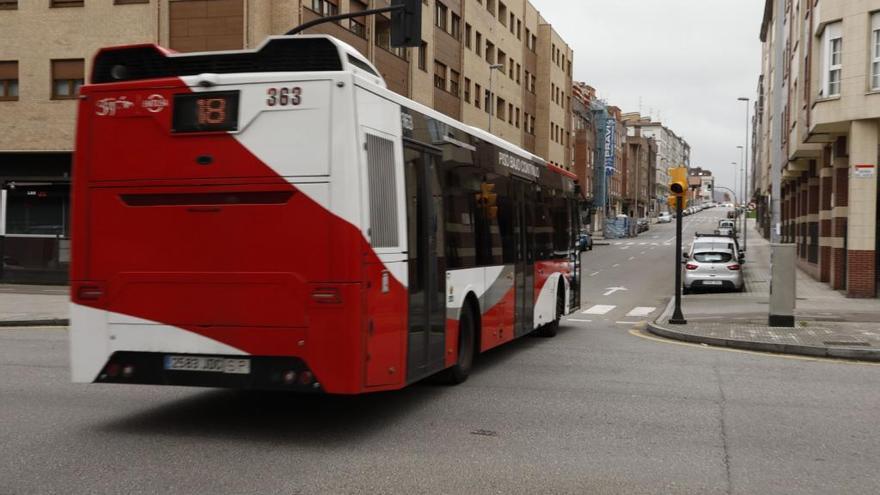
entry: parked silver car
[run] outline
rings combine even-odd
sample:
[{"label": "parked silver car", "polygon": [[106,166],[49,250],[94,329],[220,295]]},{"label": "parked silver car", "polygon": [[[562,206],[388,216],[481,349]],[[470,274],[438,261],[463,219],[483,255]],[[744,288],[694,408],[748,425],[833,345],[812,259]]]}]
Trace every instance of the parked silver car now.
[{"label": "parked silver car", "polygon": [[672,216],[669,212],[663,212],[659,214],[657,221],[659,223],[669,223],[671,222],[673,217]]},{"label": "parked silver car", "polygon": [[726,244],[710,244],[706,246],[697,246],[692,254],[684,263],[683,292],[687,293],[697,289],[721,289],[742,291],[744,287],[743,276],[741,266],[736,256],[735,250],[729,249]]}]

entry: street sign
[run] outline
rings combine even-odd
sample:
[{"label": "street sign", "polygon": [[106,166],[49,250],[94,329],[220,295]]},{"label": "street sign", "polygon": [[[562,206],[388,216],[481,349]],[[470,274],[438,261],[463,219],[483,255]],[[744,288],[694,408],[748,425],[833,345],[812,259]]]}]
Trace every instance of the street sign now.
[{"label": "street sign", "polygon": [[853,166],[852,177],[857,178],[871,178],[875,177],[876,165],[872,164],[856,164]]}]

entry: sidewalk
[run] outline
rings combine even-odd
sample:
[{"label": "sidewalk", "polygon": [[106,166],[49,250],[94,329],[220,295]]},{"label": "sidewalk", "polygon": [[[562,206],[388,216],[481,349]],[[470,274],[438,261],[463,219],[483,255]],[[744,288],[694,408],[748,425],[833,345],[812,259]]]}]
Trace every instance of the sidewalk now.
[{"label": "sidewalk", "polygon": [[35,286],[8,284],[0,284],[0,327],[17,326],[62,326],[68,324],[68,286]]},{"label": "sidewalk", "polygon": [[672,310],[673,301],[668,305],[667,310],[648,327],[651,332],[664,337],[713,345],[762,351],[880,361],[880,299],[849,299],[801,271],[797,271],[795,328],[768,327],[770,267],[770,245],[754,229],[754,222],[750,221],[749,230],[747,262],[744,266],[746,289],[745,293],[696,294],[682,297],[682,310],[688,323],[684,325],[669,325],[668,320]]}]

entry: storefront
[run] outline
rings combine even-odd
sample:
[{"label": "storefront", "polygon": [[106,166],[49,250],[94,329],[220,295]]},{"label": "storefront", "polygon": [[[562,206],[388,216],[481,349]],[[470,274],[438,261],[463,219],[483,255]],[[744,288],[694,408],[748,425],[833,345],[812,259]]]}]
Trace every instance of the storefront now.
[{"label": "storefront", "polygon": [[62,284],[67,283],[70,254],[70,153],[0,153],[0,260],[0,283],[39,283]]}]

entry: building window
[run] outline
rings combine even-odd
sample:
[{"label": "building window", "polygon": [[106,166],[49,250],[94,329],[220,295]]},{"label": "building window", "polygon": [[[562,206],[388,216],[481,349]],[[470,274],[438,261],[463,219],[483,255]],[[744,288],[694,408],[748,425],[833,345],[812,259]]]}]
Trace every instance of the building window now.
[{"label": "building window", "polygon": [[18,90],[18,61],[0,61],[0,101],[13,101],[18,100],[19,91]]},{"label": "building window", "polygon": [[823,40],[821,45],[824,52],[822,59],[824,67],[823,74],[823,82],[821,96],[829,97],[840,95],[840,89],[842,70],[842,49],[841,22],[836,22],[827,25],[822,35]]},{"label": "building window", "polygon": [[508,123],[512,125],[514,122],[513,117],[514,119],[514,110],[513,105],[512,103],[508,103],[508,115],[507,113],[508,119]]},{"label": "building window", "polygon": [[876,12],[872,14],[872,25],[871,48],[872,57],[871,72],[871,88],[874,90],[880,90],[880,12]]},{"label": "building window", "polygon": [[50,7],[54,8],[61,7],[82,7],[84,2],[81,0],[51,0]]},{"label": "building window", "polygon": [[496,117],[503,121],[505,120],[505,108],[506,102],[503,98],[497,97],[496,108]]},{"label": "building window", "polygon": [[486,39],[485,60],[490,64],[495,64],[495,47],[493,43]]},{"label": "building window", "polygon": [[497,54],[497,63],[501,65],[500,69],[502,73],[506,72],[507,63],[507,59],[506,54],[502,50],[498,49]]},{"label": "building window", "polygon": [[422,41],[419,47],[418,52],[418,66],[420,70],[426,71],[427,49],[427,42]]},{"label": "building window", "polygon": [[469,78],[465,78],[464,81],[464,100],[466,103],[470,103],[471,85],[471,81]]},{"label": "building window", "polygon": [[515,16],[512,12],[510,15],[510,21],[508,26],[511,34],[515,34],[515,20],[516,20]]},{"label": "building window", "polygon": [[495,0],[487,0],[486,5],[487,10],[494,16],[496,11],[495,8]]},{"label": "building window", "polygon": [[472,28],[470,24],[466,23],[465,26],[465,44],[466,48],[470,49],[472,46]]},{"label": "building window", "polygon": [[474,43],[476,55],[478,56],[482,56],[482,37],[481,33],[477,31],[475,34],[475,43]]},{"label": "building window", "polygon": [[445,31],[447,30],[447,25],[448,9],[442,2],[437,2],[435,5],[435,26]]},{"label": "building window", "polygon": [[481,109],[481,94],[482,94],[480,85],[475,83],[474,90],[474,104],[477,109]]},{"label": "building window", "polygon": [[499,21],[502,25],[507,26],[507,9],[505,4],[499,2],[498,16],[499,20]]},{"label": "building window", "polygon": [[457,97],[460,95],[460,74],[456,71],[450,69],[449,80],[449,92],[453,94]]},{"label": "building window", "polygon": [[84,81],[84,59],[73,59],[69,60],[51,60],[52,80],[52,99],[72,99],[77,97],[78,92]]},{"label": "building window", "polygon": [[117,5],[138,4],[145,4],[149,3],[150,0],[114,0],[114,4]]},{"label": "building window", "polygon": [[515,63],[512,57],[509,59],[508,70],[508,74],[510,79],[513,80],[515,79],[514,73],[515,69]]},{"label": "building window", "polygon": [[453,12],[451,15],[450,33],[455,40],[460,40],[461,34],[461,18]]},{"label": "building window", "polygon": [[530,38],[530,44],[529,49],[533,52],[537,51],[536,50],[537,43],[537,39],[535,35],[533,33]]},{"label": "building window", "polygon": [[522,40],[522,24],[520,20],[517,20],[516,34],[518,40]]},{"label": "building window", "polygon": [[484,110],[486,113],[490,113],[492,105],[491,104],[491,94],[489,90],[487,89],[484,93]]},{"label": "building window", "polygon": [[439,62],[435,61],[435,66],[434,85],[436,89],[446,90],[446,76],[447,66]]},{"label": "building window", "polygon": [[325,17],[335,15],[339,14],[338,9],[337,0],[312,0],[312,10],[321,16]]},{"label": "building window", "polygon": [[518,62],[516,65],[516,82],[519,86],[521,83],[521,66]]},{"label": "building window", "polygon": [[[366,27],[366,17],[350,18],[349,21],[349,30],[361,38],[365,39],[367,38]],[[350,12],[354,13],[357,12],[361,12],[367,9],[367,5],[364,1],[358,0],[350,0]]]},{"label": "building window", "polygon": [[0,10],[16,10],[18,7],[18,0],[0,0]]}]

